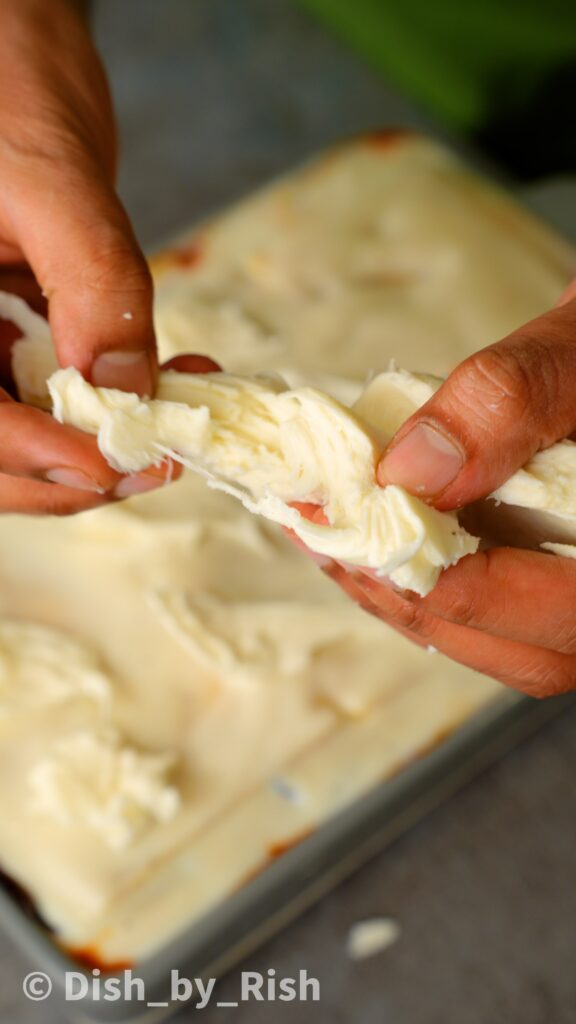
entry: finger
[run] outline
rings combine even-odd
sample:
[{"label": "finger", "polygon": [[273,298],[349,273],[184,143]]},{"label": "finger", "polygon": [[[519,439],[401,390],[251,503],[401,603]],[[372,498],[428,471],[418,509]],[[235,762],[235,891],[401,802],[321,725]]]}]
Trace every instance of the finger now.
[{"label": "finger", "polygon": [[73,427],[59,424],[47,412],[13,401],[4,391],[0,396],[0,472],[16,476],[24,476],[63,484],[98,493],[104,493],[113,489],[121,479],[121,475],[111,468],[99,451],[96,439]]},{"label": "finger", "polygon": [[431,614],[455,623],[500,636],[576,655],[576,561],[542,553],[518,549],[494,548],[465,558],[442,574],[432,592],[424,598],[412,597],[414,602]]},{"label": "finger", "polygon": [[73,427],[57,423],[49,414],[12,400],[8,394],[0,389],[0,472],[15,477],[25,477],[97,494],[106,494],[111,498],[123,498],[162,486],[170,479],[176,479],[181,471],[169,460],[130,477],[123,476],[110,467],[100,452],[95,438]]},{"label": "finger", "polygon": [[107,495],[48,482],[11,476],[0,472],[0,513],[61,516],[74,514],[104,505],[109,500]]},{"label": "finger", "polygon": [[14,477],[25,477],[63,486],[68,490],[72,488],[111,499],[128,498],[148,492],[178,478],[182,468],[168,459],[160,464],[129,476],[117,473],[100,453],[95,438],[75,428],[58,423],[47,414],[14,401],[0,388],[0,473]]},{"label": "finger", "polygon": [[348,595],[366,610],[422,646],[431,645],[455,661],[534,697],[546,697],[576,689],[576,658],[540,647],[494,636],[441,619],[389,588],[361,574],[353,576],[339,566],[335,565],[324,571],[342,587]]},{"label": "finger", "polygon": [[402,426],[378,467],[378,482],[399,484],[414,494],[430,500],[440,509],[456,508],[489,494],[508,478],[536,452],[571,434],[576,426],[576,407],[573,396],[576,379],[576,301],[555,309],[526,325],[503,340],[476,353],[459,365],[427,403]]},{"label": "finger", "polygon": [[122,477],[114,489],[113,497],[120,499],[132,497],[164,486],[179,479],[183,471],[183,466],[171,459],[165,459],[158,465],[151,465],[141,472]]},{"label": "finger", "polygon": [[152,395],[157,369],[152,314],[152,285],[149,269],[136,241],[127,216],[111,186],[97,164],[84,154],[66,154],[67,160],[27,156],[25,181],[20,170],[15,182],[7,181],[2,205],[10,208],[12,230],[49,302],[49,318],[60,364],[74,366],[96,385],[120,388]]},{"label": "finger", "polygon": [[220,365],[209,357],[205,355],[197,354],[181,354],[173,357],[161,365],[161,370],[174,370],[185,373],[208,373],[221,371]]}]

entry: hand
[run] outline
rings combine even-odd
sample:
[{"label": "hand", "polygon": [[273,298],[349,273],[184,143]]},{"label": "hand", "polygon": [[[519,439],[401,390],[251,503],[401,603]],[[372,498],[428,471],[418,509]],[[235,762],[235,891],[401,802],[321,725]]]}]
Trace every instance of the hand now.
[{"label": "hand", "polygon": [[[402,426],[378,465],[377,476],[380,484],[395,483],[442,510],[459,508],[491,493],[538,451],[576,432],[576,288],[572,286],[558,307],[462,362],[433,397]],[[420,645],[431,645],[456,660],[533,696],[544,697],[576,688],[576,561],[542,553],[508,548],[496,548],[467,557],[443,573],[431,593],[422,599],[412,592],[400,592],[368,571],[319,560],[323,569],[360,605]]]},{"label": "hand", "polygon": [[[20,294],[38,310],[48,314],[60,364],[76,366],[93,383],[152,395],[157,372],[152,313],[152,287],[148,267],[135,239],[127,216],[115,193],[116,137],[112,106],[105,76],[80,9],[73,0],[3,0],[0,12],[0,288]],[[70,513],[158,486],[167,478],[167,465],[124,479],[106,464],[94,439],[10,398],[10,346],[17,333],[11,324],[0,324],[0,375],[7,390],[0,391],[0,511]]]}]

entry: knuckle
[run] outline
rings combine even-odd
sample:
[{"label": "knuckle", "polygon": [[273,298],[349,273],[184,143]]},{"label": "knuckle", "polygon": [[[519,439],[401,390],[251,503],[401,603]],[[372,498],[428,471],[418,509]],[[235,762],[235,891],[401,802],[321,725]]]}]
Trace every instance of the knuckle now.
[{"label": "knuckle", "polygon": [[535,380],[524,360],[518,358],[512,349],[494,346],[475,353],[462,363],[454,372],[453,389],[459,405],[467,410],[474,408],[476,415],[491,423],[499,416],[523,416],[532,403],[534,396]]},{"label": "knuckle", "polygon": [[97,293],[129,295],[151,303],[152,295],[152,280],[149,268],[130,239],[113,230],[111,234],[98,242],[93,253],[86,261],[82,269],[81,280],[84,286]]},{"label": "knuckle", "polygon": [[79,89],[73,96],[59,97],[55,94],[44,93],[41,103],[25,104],[25,112],[5,112],[2,137],[0,141],[0,158],[7,168],[15,168],[18,173],[41,172],[64,179],[78,167],[86,166],[109,172],[116,141],[112,111],[105,99],[94,103],[92,93],[83,97]]},{"label": "knuckle", "polygon": [[501,585],[501,572],[498,563],[494,561],[492,550],[476,552],[470,564],[466,558],[457,566],[442,573],[433,591],[424,601],[424,605],[442,618],[459,625],[481,629],[494,627],[498,620],[505,616],[506,609],[502,606],[505,590]]},{"label": "knuckle", "polygon": [[393,624],[397,625],[410,632],[420,635],[426,635],[428,630],[427,628],[430,618],[426,612],[415,603],[403,599],[396,604],[390,617]]},{"label": "knuckle", "polygon": [[444,599],[442,611],[442,616],[450,621],[466,627],[471,626],[481,627],[483,616],[481,608],[475,601],[475,594],[470,594],[459,590],[452,593]]},{"label": "knuckle", "polygon": [[30,119],[25,119],[18,132],[10,131],[6,126],[0,140],[0,161],[5,172],[9,172],[15,167],[19,173],[21,168],[25,168],[27,175],[33,174],[38,171],[46,173],[46,168],[52,165],[57,165],[58,157],[62,158],[62,154],[59,137],[53,132],[38,132],[38,126]]},{"label": "knuckle", "polygon": [[460,416],[473,409],[476,423],[493,436],[502,421],[509,427],[510,423],[526,423],[528,417],[532,417],[532,427],[538,424],[540,433],[539,441],[541,448],[557,440],[558,434],[554,433],[558,410],[558,403],[566,389],[566,348],[550,342],[547,332],[541,335],[524,331],[519,334],[471,355],[451,375],[450,398]]}]

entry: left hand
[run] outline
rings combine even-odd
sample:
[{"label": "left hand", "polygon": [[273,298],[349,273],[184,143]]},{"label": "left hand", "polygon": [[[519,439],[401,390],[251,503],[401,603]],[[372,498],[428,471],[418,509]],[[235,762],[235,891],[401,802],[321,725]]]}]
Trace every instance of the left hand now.
[{"label": "left hand", "polygon": [[[75,366],[92,384],[153,395],[158,371],[152,312],[152,280],[126,212],[115,190],[116,129],[106,76],[90,36],[81,0],[2,0],[0,7],[0,289],[18,294],[49,319],[57,357],[62,366]],[[0,321],[0,513],[71,514],[152,489],[178,476],[181,468],[164,463],[128,477],[115,472],[101,455],[95,438],[55,421],[49,414],[12,399],[11,345],[19,333],[10,322]],[[214,369],[213,361],[197,357],[187,368]]]},{"label": "left hand", "polygon": [[[381,460],[376,473],[381,484],[395,483],[441,510],[457,509],[491,493],[539,450],[576,433],[576,289],[572,286],[560,306],[458,365],[437,393],[402,426]],[[498,547],[466,557],[443,573],[431,593],[424,597],[397,590],[370,571],[318,559],[320,565],[354,601],[421,646],[431,645],[455,660],[538,698],[576,689],[576,561],[535,551]]]}]

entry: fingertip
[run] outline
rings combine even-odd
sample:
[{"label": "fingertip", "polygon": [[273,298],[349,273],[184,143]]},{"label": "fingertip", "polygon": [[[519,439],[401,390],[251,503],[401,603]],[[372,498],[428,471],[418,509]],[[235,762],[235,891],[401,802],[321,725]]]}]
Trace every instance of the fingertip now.
[{"label": "fingertip", "polygon": [[174,370],[185,373],[202,373],[221,372],[222,368],[218,363],[208,356],[203,354],[183,354],[172,357],[161,365],[161,370]]},{"label": "fingertip", "polygon": [[139,473],[122,477],[115,487],[112,495],[116,498],[122,499],[159,489],[172,482],[178,480],[184,470],[181,464],[171,459],[167,459],[156,466],[151,466]]},{"label": "fingertip", "polygon": [[107,493],[107,488],[103,487],[97,480],[80,469],[66,466],[49,468],[42,475],[42,479],[46,482],[78,490],[90,492],[97,494],[103,494]]},{"label": "fingertip", "polygon": [[380,459],[376,467],[375,476],[377,484],[382,487],[386,487],[392,482],[388,477],[386,469],[386,452]]},{"label": "fingertip", "polygon": [[90,379],[92,384],[97,387],[111,388],[136,393],[143,397],[150,396],[154,393],[157,373],[157,363],[153,354],[148,350],[133,351],[118,349],[103,352],[97,356],[92,365],[90,372]]},{"label": "fingertip", "polygon": [[419,498],[434,498],[455,483],[465,463],[465,454],[456,440],[442,431],[435,424],[420,421],[416,423],[397,441],[387,450],[378,465],[376,473],[378,482],[383,486],[390,484],[400,486]]},{"label": "fingertip", "polygon": [[156,480],[162,485],[178,480],[181,477],[184,466],[179,462],[171,458],[167,458],[157,465],[152,465],[143,470],[139,476],[145,476]]},{"label": "fingertip", "polygon": [[164,485],[165,481],[159,479],[148,475],[141,474],[137,474],[132,476],[127,476],[121,479],[114,489],[113,496],[118,499],[123,499],[136,496],[160,488]]}]

